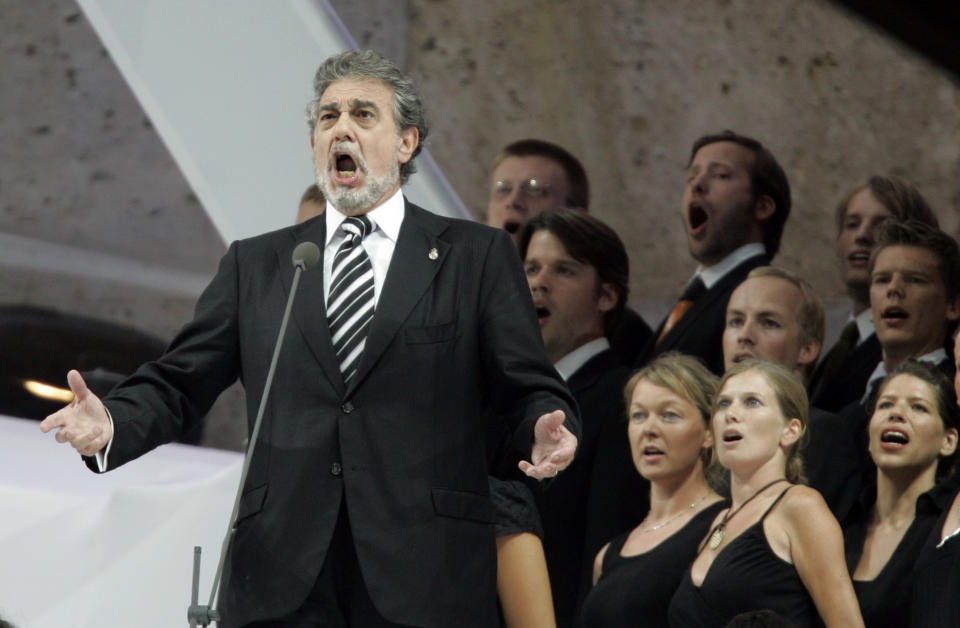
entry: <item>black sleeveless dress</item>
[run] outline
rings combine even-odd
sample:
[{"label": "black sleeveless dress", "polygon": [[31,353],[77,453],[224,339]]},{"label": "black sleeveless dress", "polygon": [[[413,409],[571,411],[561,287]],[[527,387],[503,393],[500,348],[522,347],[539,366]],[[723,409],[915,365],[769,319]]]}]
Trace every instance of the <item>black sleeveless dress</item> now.
[{"label": "black sleeveless dress", "polygon": [[793,565],[783,560],[772,551],[763,530],[763,521],[790,488],[781,493],[758,521],[734,539],[717,554],[701,586],[697,588],[692,582],[689,567],[672,599],[669,608],[669,625],[679,628],[711,628],[722,627],[739,614],[761,610],[771,610],[800,627],[822,625],[812,599]]},{"label": "black sleeveless dress", "polygon": [[668,626],[667,613],[670,600],[683,575],[696,556],[699,543],[707,533],[714,517],[729,504],[722,500],[703,509],[675,533],[655,547],[639,555],[626,557],[619,555],[630,532],[621,534],[612,540],[604,556],[602,576],[586,598],[582,609],[580,625],[584,628],[633,628],[639,626],[654,628]]},{"label": "black sleeveless dress", "polygon": [[[915,567],[918,557],[933,529],[940,512],[932,500],[930,491],[918,497],[915,509],[915,517],[885,565],[873,580],[853,580],[853,586],[866,628],[899,628],[910,626],[912,586],[916,578]],[[852,576],[862,555],[872,506],[876,496],[876,489],[870,489],[869,493],[844,528],[844,542],[848,569]]]}]

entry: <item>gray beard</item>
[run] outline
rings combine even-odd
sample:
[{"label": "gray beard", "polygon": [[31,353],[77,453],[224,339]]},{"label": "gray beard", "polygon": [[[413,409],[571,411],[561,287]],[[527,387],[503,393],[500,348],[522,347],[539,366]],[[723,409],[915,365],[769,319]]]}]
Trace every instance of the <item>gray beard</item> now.
[{"label": "gray beard", "polygon": [[[327,200],[342,213],[346,215],[357,215],[373,208],[374,204],[399,182],[399,165],[395,160],[390,171],[379,177],[367,172],[365,168],[361,171],[367,175],[363,186],[356,188],[339,188],[335,191],[332,184],[330,169],[316,172],[317,182]],[[362,167],[358,162],[357,167]]]}]

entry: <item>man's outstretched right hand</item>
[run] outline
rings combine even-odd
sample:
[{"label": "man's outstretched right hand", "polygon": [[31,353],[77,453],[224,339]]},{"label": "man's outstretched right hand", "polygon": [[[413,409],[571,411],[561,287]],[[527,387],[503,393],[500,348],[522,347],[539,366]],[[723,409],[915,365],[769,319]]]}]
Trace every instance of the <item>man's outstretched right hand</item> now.
[{"label": "man's outstretched right hand", "polygon": [[103,449],[113,438],[113,427],[106,410],[100,399],[89,390],[79,372],[71,369],[67,376],[69,386],[75,397],[70,404],[47,417],[40,424],[41,430],[46,433],[59,428],[55,435],[57,442],[68,442],[83,456],[92,456]]}]

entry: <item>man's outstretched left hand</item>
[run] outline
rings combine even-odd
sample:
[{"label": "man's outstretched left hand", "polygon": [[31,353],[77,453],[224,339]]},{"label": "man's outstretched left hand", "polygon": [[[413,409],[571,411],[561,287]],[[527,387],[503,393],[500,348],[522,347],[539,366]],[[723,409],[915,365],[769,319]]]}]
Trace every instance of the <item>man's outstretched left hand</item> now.
[{"label": "man's outstretched left hand", "polygon": [[531,454],[531,461],[523,460],[519,462],[519,467],[526,475],[538,479],[554,477],[571,463],[574,457],[578,442],[577,438],[563,425],[565,417],[563,410],[557,410],[539,417],[534,428],[534,442]]}]

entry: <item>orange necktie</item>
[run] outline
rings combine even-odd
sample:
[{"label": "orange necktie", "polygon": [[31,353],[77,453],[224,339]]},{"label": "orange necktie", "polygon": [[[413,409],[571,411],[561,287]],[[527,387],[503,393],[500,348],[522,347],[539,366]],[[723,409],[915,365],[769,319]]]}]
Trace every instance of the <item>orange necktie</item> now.
[{"label": "orange necktie", "polygon": [[688,285],[680,299],[672,309],[667,317],[655,344],[659,344],[663,339],[694,304],[695,300],[707,290],[701,278],[697,277]]}]

